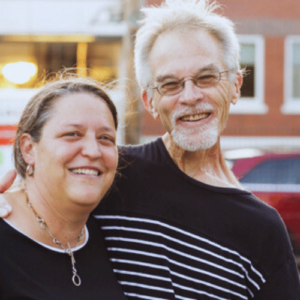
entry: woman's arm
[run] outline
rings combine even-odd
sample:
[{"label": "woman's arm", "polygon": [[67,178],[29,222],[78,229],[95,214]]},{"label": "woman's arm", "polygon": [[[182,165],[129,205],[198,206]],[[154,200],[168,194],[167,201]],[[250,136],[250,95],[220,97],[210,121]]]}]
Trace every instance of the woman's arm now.
[{"label": "woman's arm", "polygon": [[[10,170],[10,171],[6,173],[4,177],[0,180],[0,193],[4,193],[13,183],[15,179],[17,174],[15,170]],[[0,195],[0,217],[2,218],[7,217],[10,213],[12,209],[5,198]]]}]

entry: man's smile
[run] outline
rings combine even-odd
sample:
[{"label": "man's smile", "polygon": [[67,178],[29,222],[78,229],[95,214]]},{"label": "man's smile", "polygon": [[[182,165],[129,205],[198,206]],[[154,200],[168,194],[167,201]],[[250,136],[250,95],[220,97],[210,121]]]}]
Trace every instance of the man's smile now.
[{"label": "man's smile", "polygon": [[181,117],[180,116],[180,120],[185,122],[188,121],[190,122],[197,121],[207,118],[210,116],[210,113],[200,113],[202,114],[189,115]]}]

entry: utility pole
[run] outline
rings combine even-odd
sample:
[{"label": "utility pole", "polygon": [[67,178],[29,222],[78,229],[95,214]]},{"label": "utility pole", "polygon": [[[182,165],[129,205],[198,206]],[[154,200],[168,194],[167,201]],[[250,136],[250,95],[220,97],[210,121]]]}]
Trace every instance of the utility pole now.
[{"label": "utility pole", "polygon": [[121,78],[124,88],[126,96],[126,103],[125,130],[125,136],[124,140],[125,144],[138,144],[139,142],[141,124],[141,113],[143,108],[139,88],[136,82],[134,70],[134,59],[133,55],[134,39],[138,26],[137,22],[139,18],[140,14],[140,8],[144,5],[145,1],[141,0],[126,0],[125,9],[125,15],[124,17],[127,22],[128,26],[128,30],[127,34],[123,37],[123,47],[120,70],[125,70],[126,75],[124,74],[120,74],[119,78]]}]

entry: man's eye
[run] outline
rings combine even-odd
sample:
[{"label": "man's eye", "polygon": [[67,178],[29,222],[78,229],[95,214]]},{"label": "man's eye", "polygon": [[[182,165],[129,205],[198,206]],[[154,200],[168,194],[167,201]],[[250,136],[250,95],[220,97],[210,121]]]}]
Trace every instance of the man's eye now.
[{"label": "man's eye", "polygon": [[181,84],[179,83],[181,82],[175,81],[171,82],[163,83],[161,86],[161,87],[166,88],[171,88],[175,86],[175,87]]},{"label": "man's eye", "polygon": [[170,81],[172,82],[163,83],[160,88],[161,92],[166,93],[167,93],[171,92],[176,91],[181,88],[181,85],[179,81]]},{"label": "man's eye", "polygon": [[214,82],[218,80],[218,76],[215,74],[205,74],[203,75],[202,75],[198,77],[197,78],[197,82],[200,83],[210,83]]}]

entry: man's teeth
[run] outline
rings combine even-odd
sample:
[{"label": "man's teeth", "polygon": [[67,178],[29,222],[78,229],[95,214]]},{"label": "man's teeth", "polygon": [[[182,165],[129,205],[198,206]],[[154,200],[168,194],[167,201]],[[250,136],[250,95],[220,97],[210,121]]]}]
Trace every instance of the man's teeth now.
[{"label": "man's teeth", "polygon": [[99,172],[95,170],[89,169],[72,169],[74,170],[70,170],[74,173],[78,174],[93,175],[99,175]]},{"label": "man's teeth", "polygon": [[180,119],[183,121],[197,121],[205,118],[209,116],[209,114],[207,113],[202,113],[204,114],[200,114],[185,116]]}]

